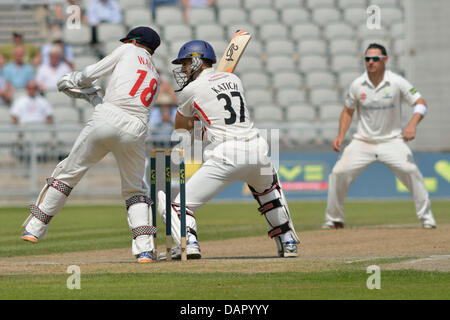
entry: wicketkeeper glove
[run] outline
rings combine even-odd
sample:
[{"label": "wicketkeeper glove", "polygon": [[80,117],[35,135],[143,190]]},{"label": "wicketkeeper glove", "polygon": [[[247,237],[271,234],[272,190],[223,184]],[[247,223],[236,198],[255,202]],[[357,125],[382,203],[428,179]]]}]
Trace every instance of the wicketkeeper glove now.
[{"label": "wicketkeeper glove", "polygon": [[104,91],[98,83],[98,80],[95,80],[90,86],[82,87],[78,86],[76,80],[81,73],[79,72],[73,72],[65,75],[61,77],[57,83],[58,91],[62,92],[72,98],[80,98],[88,101],[91,105],[95,106],[98,104],[102,103],[102,98],[104,94]]}]

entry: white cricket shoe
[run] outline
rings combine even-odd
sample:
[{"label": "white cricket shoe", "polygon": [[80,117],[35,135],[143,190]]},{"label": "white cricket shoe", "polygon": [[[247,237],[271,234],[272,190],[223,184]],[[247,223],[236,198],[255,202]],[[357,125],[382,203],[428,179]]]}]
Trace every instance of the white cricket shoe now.
[{"label": "white cricket shoe", "polygon": [[338,222],[328,221],[324,223],[321,228],[326,230],[339,229],[343,229],[344,227],[345,226],[343,222]]},{"label": "white cricket shoe", "polygon": [[[197,241],[193,241],[195,242],[189,243],[187,244],[186,249],[187,258],[188,260],[201,259],[201,250],[199,245]],[[171,252],[173,261],[174,260],[180,260],[181,258],[181,248],[182,247],[178,246],[174,248],[173,247]],[[161,253],[158,257],[159,260],[166,260],[166,253]]]},{"label": "white cricket shoe", "polygon": [[21,240],[22,239],[29,242],[36,243],[38,242],[38,237],[37,237],[26,231],[24,231],[21,236]]},{"label": "white cricket shoe", "polygon": [[279,252],[279,256],[282,257],[288,258],[289,257],[297,257],[298,253],[298,247],[296,242],[294,241],[286,241],[288,242],[283,242],[283,248],[282,252]]}]

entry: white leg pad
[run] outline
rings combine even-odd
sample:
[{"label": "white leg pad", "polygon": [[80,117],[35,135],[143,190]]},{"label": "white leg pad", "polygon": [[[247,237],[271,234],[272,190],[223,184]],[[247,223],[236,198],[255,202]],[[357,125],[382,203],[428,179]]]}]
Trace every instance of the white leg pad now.
[{"label": "white leg pad", "polygon": [[[66,202],[67,196],[60,191],[52,187],[46,186],[42,190],[36,202],[36,207],[46,215],[50,217],[54,217],[62,208]],[[45,223],[32,215],[30,215],[26,220],[23,225],[26,231],[41,239],[45,239],[49,226],[49,222]]]},{"label": "white leg pad", "polygon": [[[280,187],[272,187],[270,191],[259,193],[257,196],[254,192],[254,196],[261,206],[259,210],[265,217],[269,225],[270,230],[269,235],[273,237],[289,232],[295,242],[299,243],[300,241],[296,233],[290,214],[287,202],[283,192]],[[270,234],[276,234],[273,236]]]},{"label": "white leg pad", "polygon": [[135,203],[128,208],[127,213],[127,218],[129,226],[133,236],[132,245],[132,254],[136,256],[143,252],[150,251],[151,253],[154,249],[154,231],[151,225],[151,215],[149,215],[149,205],[146,203]]}]

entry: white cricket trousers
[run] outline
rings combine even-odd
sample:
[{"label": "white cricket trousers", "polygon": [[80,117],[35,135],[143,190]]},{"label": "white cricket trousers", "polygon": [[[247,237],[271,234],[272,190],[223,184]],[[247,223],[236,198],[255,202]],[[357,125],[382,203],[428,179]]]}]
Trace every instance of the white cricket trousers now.
[{"label": "white cricket trousers", "polygon": [[[268,154],[268,148],[267,143],[262,137],[257,137],[247,142],[243,141],[228,141],[221,144],[214,149],[211,154],[199,170],[190,178],[186,184],[186,206],[194,212],[231,184],[237,181],[242,181],[253,187],[258,192],[262,192],[272,186],[273,180],[273,175],[272,164]],[[179,194],[175,202],[179,203]]]},{"label": "white cricket trousers", "polygon": [[[257,137],[249,141],[227,141],[217,146],[212,150],[205,151],[205,161],[198,171],[196,171],[186,184],[186,206],[191,212],[195,212],[219,193],[231,184],[238,181],[242,181],[253,187],[258,192],[262,192],[271,187],[273,182],[273,166],[268,155],[268,148],[267,143],[262,137]],[[186,226],[193,230],[197,230],[196,222],[194,218],[187,214],[186,219]],[[174,224],[172,224],[172,234],[176,235],[179,232]],[[175,197],[174,203],[180,203],[180,194]],[[176,214],[172,208],[172,216],[176,218]],[[177,236],[174,241],[178,241]]]},{"label": "white cricket trousers", "polygon": [[[94,113],[79,135],[68,157],[59,163],[51,176],[69,187],[74,188],[87,171],[104,157],[107,153],[111,152],[116,160],[120,172],[122,193],[123,199],[126,200],[136,195],[146,195],[147,191],[143,183],[145,156],[145,140],[147,133],[147,126],[137,118],[130,115],[119,108],[112,105],[101,104],[96,106]],[[64,205],[68,197],[54,188],[44,188],[36,205],[44,214],[53,217]],[[131,228],[136,228],[136,226],[149,225],[149,218],[148,203],[137,203],[128,209],[128,222]],[[28,221],[25,230],[38,237],[45,237],[49,225],[34,217]],[[140,237],[133,241],[132,250],[135,255],[151,249],[151,237]]]},{"label": "white cricket trousers", "polygon": [[411,150],[401,138],[397,138],[388,141],[376,143],[370,143],[355,139],[345,148],[340,158],[335,165],[329,177],[328,195],[326,212],[325,216],[326,222],[345,222],[344,213],[344,203],[349,187],[362,171],[375,162],[380,162],[386,165],[408,189],[411,193],[415,206],[418,219],[423,223],[435,224],[428,193],[426,189],[423,177],[414,161]]},{"label": "white cricket trousers", "polygon": [[57,179],[72,187],[76,185],[88,170],[106,156],[111,151],[117,163],[120,172],[122,193],[123,200],[125,200],[136,194],[146,194],[143,184],[143,180],[145,159],[145,141],[147,133],[147,126],[143,123],[139,119],[112,105],[102,105],[96,107],[93,115],[79,135],[67,159],[65,159],[64,166],[56,178]]}]

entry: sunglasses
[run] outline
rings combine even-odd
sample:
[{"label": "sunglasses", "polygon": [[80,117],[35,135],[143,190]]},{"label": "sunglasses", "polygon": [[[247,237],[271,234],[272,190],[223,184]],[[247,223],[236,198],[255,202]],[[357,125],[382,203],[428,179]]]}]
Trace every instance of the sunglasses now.
[{"label": "sunglasses", "polygon": [[365,57],[365,61],[368,62],[372,59],[375,62],[379,62],[382,58],[386,57],[383,55],[381,56],[367,56]]}]

